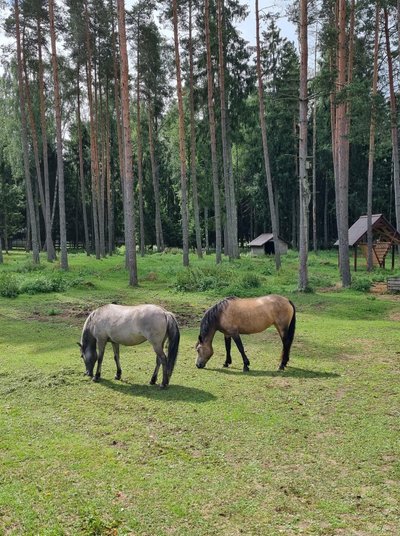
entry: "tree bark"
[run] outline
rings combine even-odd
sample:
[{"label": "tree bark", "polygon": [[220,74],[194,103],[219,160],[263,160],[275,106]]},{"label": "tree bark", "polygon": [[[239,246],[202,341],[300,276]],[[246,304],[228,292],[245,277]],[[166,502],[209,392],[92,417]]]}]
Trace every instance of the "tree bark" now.
[{"label": "tree bark", "polygon": [[14,0],[14,9],[16,32],[17,58],[18,80],[19,101],[21,117],[21,136],[23,152],[24,169],[27,200],[27,209],[29,216],[30,225],[26,226],[30,229],[31,235],[33,259],[33,264],[39,264],[40,260],[39,255],[39,248],[38,231],[36,223],[35,211],[32,184],[30,172],[29,156],[28,137],[25,104],[25,96],[23,78],[23,66],[21,46],[19,7],[18,0]]},{"label": "tree bark", "polygon": [[106,99],[106,123],[105,127],[106,129],[105,134],[106,138],[105,142],[106,164],[106,182],[107,200],[108,246],[107,250],[109,255],[112,255],[115,248],[114,227],[114,202],[112,178],[111,165],[111,155],[110,122],[109,92],[108,78],[107,78]]},{"label": "tree bark", "polygon": [[223,0],[217,0],[217,18],[219,61],[219,75],[221,114],[221,134],[225,193],[226,215],[227,242],[225,250],[229,257],[233,259],[239,257],[239,252],[237,234],[237,219],[235,193],[232,169],[230,152],[231,148],[228,142],[228,131],[227,108],[225,82],[225,66],[224,51],[223,28],[223,8],[224,10]]},{"label": "tree bark", "polygon": [[395,199],[396,230],[400,230],[400,187],[399,164],[398,138],[397,117],[397,105],[394,87],[393,72],[392,58],[391,54],[388,21],[388,15],[387,8],[384,8],[385,32],[388,67],[390,98],[391,124],[392,152],[393,168],[394,195]]},{"label": "tree bark", "polygon": [[140,252],[143,258],[145,254],[145,241],[144,218],[143,182],[143,172],[142,161],[143,157],[141,133],[141,114],[140,91],[140,49],[139,42],[140,28],[139,13],[138,11],[137,30],[137,54],[136,65],[137,69],[136,90],[136,100],[137,122],[137,150],[138,182],[139,210],[140,245]]},{"label": "tree bark", "polygon": [[258,0],[255,0],[256,22],[256,65],[258,85],[259,111],[259,117],[262,136],[263,153],[268,195],[272,232],[274,237],[275,251],[275,260],[276,270],[279,270],[281,266],[281,260],[280,256],[278,222],[274,197],[273,183],[272,179],[269,155],[265,116],[264,95],[261,67],[260,29],[259,18],[259,4]]},{"label": "tree bark", "polygon": [[189,0],[189,37],[188,41],[189,59],[189,90],[190,112],[190,155],[191,173],[190,173],[192,185],[193,206],[196,240],[196,249],[198,258],[202,258],[201,230],[200,225],[200,217],[197,179],[196,164],[196,144],[195,121],[194,96],[194,79],[193,50],[192,27],[192,0]]},{"label": "tree bark", "polygon": [[339,261],[341,277],[343,287],[349,287],[351,283],[351,278],[349,258],[348,223],[348,166],[349,162],[348,155],[348,141],[349,125],[346,107],[346,103],[347,97],[343,95],[346,83],[346,57],[347,53],[346,44],[346,0],[339,0],[339,25],[338,44],[337,95],[339,94],[339,101],[336,108],[337,162],[337,187],[339,215],[338,220],[339,256]]},{"label": "tree bark", "polygon": [[211,155],[212,174],[214,205],[215,233],[216,257],[216,264],[221,263],[222,247],[221,216],[219,181],[217,150],[215,116],[213,91],[214,93],[213,78],[213,73],[211,55],[211,42],[210,35],[209,12],[210,8],[209,4],[209,0],[205,0],[204,10],[205,20],[205,34],[206,42],[207,64],[207,77],[208,99],[208,107]]},{"label": "tree bark", "polygon": [[181,204],[182,226],[183,256],[183,266],[189,266],[189,247],[188,224],[187,182],[186,156],[185,141],[185,134],[184,115],[182,91],[181,72],[179,45],[178,26],[177,0],[173,0],[172,4],[173,14],[173,24],[176,72],[177,86],[178,112],[179,116],[179,148],[181,168]]},{"label": "tree bark", "polygon": [[164,242],[162,226],[160,196],[159,183],[158,168],[155,151],[155,145],[153,127],[154,119],[153,117],[152,104],[149,97],[148,106],[148,122],[149,144],[150,160],[154,195],[155,207],[155,219],[156,241],[157,251],[160,252],[164,250]]},{"label": "tree bark", "polygon": [[80,87],[80,69],[78,63],[77,70],[77,121],[78,141],[79,163],[79,174],[82,210],[84,228],[84,232],[85,248],[87,255],[90,255],[90,248],[89,233],[87,216],[86,201],[86,192],[84,171],[83,148],[82,136],[81,119]]},{"label": "tree bark", "polygon": [[38,58],[39,97],[40,117],[42,141],[43,168],[44,182],[45,209],[46,241],[47,258],[50,261],[57,259],[52,236],[51,213],[51,203],[49,177],[48,158],[47,124],[46,117],[45,95],[44,74],[44,69],[42,57],[42,38],[41,19],[38,15],[37,22]]},{"label": "tree bark", "polygon": [[[317,135],[317,123],[316,119],[317,109],[317,99],[318,98],[314,97],[313,104],[313,126],[312,149],[312,222],[313,244],[313,249],[316,253],[318,249],[317,234],[317,203],[316,180],[316,175]],[[317,52],[318,30],[318,24],[316,24],[316,34],[314,56],[314,75],[316,78],[317,72]]]},{"label": "tree bark", "polygon": [[94,241],[96,259],[100,259],[99,223],[98,220],[98,191],[99,173],[98,158],[97,135],[96,115],[94,110],[92,72],[92,48],[90,36],[90,31],[88,5],[87,0],[85,0],[84,6],[85,24],[85,35],[87,62],[86,67],[86,76],[88,97],[89,111],[90,137],[91,167],[91,185],[92,213]]},{"label": "tree bark", "polygon": [[59,86],[56,41],[54,18],[54,0],[49,0],[49,16],[51,44],[51,60],[53,72],[54,88],[54,105],[56,129],[57,149],[57,165],[58,175],[59,197],[59,214],[60,236],[60,247],[61,251],[60,260],[60,265],[63,270],[68,270],[67,240],[66,229],[65,200],[64,171],[64,167],[62,149],[62,135],[61,112],[61,106]]},{"label": "tree bark", "polygon": [[368,246],[367,261],[367,268],[369,272],[373,269],[373,252],[372,248],[373,244],[372,227],[372,208],[373,180],[373,173],[375,153],[375,141],[376,119],[376,104],[378,77],[378,64],[379,42],[379,3],[377,0],[375,8],[375,25],[374,48],[374,65],[373,70],[372,95],[372,100],[370,126],[369,146],[368,167],[367,194],[367,242]]},{"label": "tree bark", "polygon": [[307,118],[308,102],[307,81],[308,59],[308,19],[307,0],[300,0],[300,80],[299,103],[299,192],[300,204],[299,253],[299,290],[304,291],[308,288],[308,210],[310,199],[310,194],[307,173]]},{"label": "tree bark", "polygon": [[118,23],[120,50],[120,74],[121,96],[122,127],[124,154],[124,196],[125,200],[124,207],[124,215],[125,243],[126,247],[129,273],[129,285],[136,286],[138,282],[137,277],[136,248],[134,204],[133,164],[129,106],[129,69],[126,36],[125,15],[125,7],[124,0],[117,0]]}]

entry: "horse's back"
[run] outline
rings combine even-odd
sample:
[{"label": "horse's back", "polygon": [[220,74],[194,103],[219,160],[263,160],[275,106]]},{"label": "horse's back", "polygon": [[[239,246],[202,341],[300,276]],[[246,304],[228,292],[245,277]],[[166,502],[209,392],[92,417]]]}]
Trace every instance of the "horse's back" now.
[{"label": "horse's back", "polygon": [[231,301],[221,316],[220,323],[222,331],[228,334],[235,331],[242,334],[260,333],[272,325],[282,325],[287,323],[292,318],[293,312],[293,307],[288,299],[282,296],[276,295],[261,296],[263,297],[236,299]]},{"label": "horse's back", "polygon": [[93,334],[98,338],[129,346],[139,344],[147,340],[164,339],[167,326],[167,320],[166,311],[159,306],[148,304],[133,306],[128,306],[113,304],[108,304],[96,310],[92,321],[93,325]]}]

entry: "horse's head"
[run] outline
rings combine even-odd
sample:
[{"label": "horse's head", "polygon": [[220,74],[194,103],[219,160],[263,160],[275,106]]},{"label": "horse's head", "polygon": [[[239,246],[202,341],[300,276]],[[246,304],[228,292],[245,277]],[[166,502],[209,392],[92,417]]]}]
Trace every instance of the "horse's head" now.
[{"label": "horse's head", "polygon": [[93,348],[91,345],[85,346],[81,343],[77,343],[80,348],[81,356],[85,364],[86,370],[85,374],[93,378],[93,370],[98,358],[97,354],[96,347]]},{"label": "horse's head", "polygon": [[197,368],[204,368],[208,361],[214,353],[211,343],[206,343],[200,335],[198,341],[196,344],[195,348],[197,352],[196,364]]}]

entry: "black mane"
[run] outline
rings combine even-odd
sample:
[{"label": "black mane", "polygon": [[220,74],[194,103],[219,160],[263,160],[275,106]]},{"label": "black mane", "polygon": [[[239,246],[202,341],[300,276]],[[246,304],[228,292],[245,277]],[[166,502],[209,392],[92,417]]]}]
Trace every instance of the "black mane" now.
[{"label": "black mane", "polygon": [[230,301],[237,299],[235,296],[225,298],[207,310],[201,322],[199,340],[202,341],[207,335],[212,328],[215,328],[219,321],[221,314],[227,307]]},{"label": "black mane", "polygon": [[93,315],[93,311],[89,316],[85,324],[84,329],[82,335],[82,339],[81,343],[84,350],[90,347],[92,348],[92,349],[96,347],[96,340],[91,331],[91,322]]}]

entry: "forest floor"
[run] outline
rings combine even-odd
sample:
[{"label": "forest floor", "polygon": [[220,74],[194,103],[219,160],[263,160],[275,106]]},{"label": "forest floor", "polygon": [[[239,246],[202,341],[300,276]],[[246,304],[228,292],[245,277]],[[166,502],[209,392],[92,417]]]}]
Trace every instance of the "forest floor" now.
[{"label": "forest floor", "polygon": [[[201,261],[191,256],[191,270],[182,269],[180,254],[154,254],[138,260],[140,287],[128,288],[123,254],[99,261],[80,254],[70,255],[70,273],[59,276],[57,266],[42,261],[42,269],[34,270],[24,253],[11,253],[0,268],[0,289],[17,288],[16,297],[0,297],[0,535],[77,535],[220,536],[251,535],[392,536],[400,533],[400,297],[367,290],[371,282],[383,282],[390,272],[379,271],[369,276],[360,268],[351,290],[340,290],[335,252],[310,256],[310,293],[296,293],[298,260],[294,252],[284,257],[281,274],[275,275],[273,258],[247,258],[215,268],[213,255]],[[158,303],[175,312],[181,327],[181,344],[177,363],[168,391],[148,384],[155,362],[150,344],[121,349],[123,381],[114,380],[115,367],[110,347],[106,350],[102,381],[95,383],[85,376],[77,345],[86,315],[97,306],[112,301],[125,304]],[[224,370],[224,337],[215,335],[215,353],[204,370],[196,370],[194,348],[203,311],[226,295],[259,295],[275,292],[288,296],[297,306],[297,328],[288,369],[277,372],[281,344],[274,329],[242,338],[252,365],[250,372],[244,375],[239,354],[234,350],[232,367]],[[53,292],[44,292],[49,281],[54,282]]]}]

